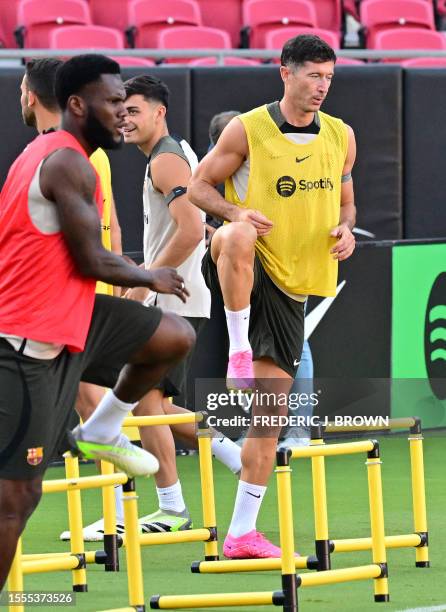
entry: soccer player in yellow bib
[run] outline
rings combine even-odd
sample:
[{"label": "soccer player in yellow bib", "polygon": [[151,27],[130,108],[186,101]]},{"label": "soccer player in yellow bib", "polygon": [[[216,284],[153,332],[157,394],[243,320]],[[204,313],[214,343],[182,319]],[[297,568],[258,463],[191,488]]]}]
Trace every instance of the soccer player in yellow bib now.
[{"label": "soccer player in yellow bib", "polygon": [[[63,62],[53,57],[28,61],[21,85],[21,102],[22,114],[25,124],[31,127],[35,127],[40,134],[57,129],[61,119],[61,115],[54,90],[55,77],[57,69]],[[116,212],[112,189],[110,163],[107,155],[103,149],[98,148],[90,157],[90,161],[95,168],[100,178],[103,197],[102,234],[103,247],[122,255],[121,244],[121,232]],[[81,382],[79,388],[76,409],[82,420],[86,421],[93,412],[104,394],[104,388],[92,384]],[[120,531],[123,522],[122,493],[122,487],[115,487],[117,515],[117,523]],[[120,289],[99,281],[96,288],[97,293],[120,296]],[[64,532],[61,537],[69,540],[69,532]],[[92,530],[96,535],[96,528]]]},{"label": "soccer player in yellow bib", "polygon": [[[300,360],[304,333],[304,303],[308,295],[335,296],[338,263],[351,255],[356,244],[351,230],[355,221],[355,206],[351,173],[356,153],[353,130],[341,120],[319,111],[332,82],[336,57],[334,51],[321,39],[312,35],[302,35],[287,41],[282,51],[280,73],[284,86],[282,100],[262,106],[233,119],[224,130],[214,149],[203,159],[192,177],[188,191],[190,201],[207,212],[228,222],[216,231],[203,261],[203,272],[209,286],[222,292],[225,307],[229,339],[228,387],[241,389],[254,388],[269,392],[262,395],[255,394],[250,428],[242,449],[242,470],[232,519],[224,546],[224,556],[231,558],[280,557],[282,551],[256,530],[256,522],[273,464],[280,429],[273,418],[287,413],[287,396]],[[214,187],[226,180],[225,199]]]}]

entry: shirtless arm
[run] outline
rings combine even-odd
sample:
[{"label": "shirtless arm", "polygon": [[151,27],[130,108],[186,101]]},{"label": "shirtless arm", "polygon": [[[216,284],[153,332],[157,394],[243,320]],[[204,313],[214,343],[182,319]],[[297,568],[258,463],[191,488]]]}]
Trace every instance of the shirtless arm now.
[{"label": "shirtless arm", "polygon": [[236,117],[224,129],[216,145],[200,163],[193,175],[189,184],[188,195],[191,202],[209,214],[223,219],[227,221],[245,221],[251,223],[256,229],[258,235],[264,235],[270,232],[273,223],[259,211],[241,208],[227,201],[220,195],[215,186],[223,182],[240,168],[249,153],[248,143],[246,133],[242,122]]},{"label": "shirtless arm", "polygon": [[[338,241],[330,251],[337,260],[341,261],[347,259],[353,252],[355,248],[355,238],[351,231],[355,225],[356,217],[356,209],[354,201],[353,181],[351,177],[349,180],[341,184],[341,204],[339,225],[331,231],[331,235],[338,238]],[[347,154],[342,173],[343,177],[351,173],[356,157],[356,145],[354,133],[351,127],[347,125],[348,133],[348,145]]]},{"label": "shirtless arm", "polygon": [[54,202],[57,207],[61,229],[71,255],[79,271],[83,275],[115,285],[148,287],[162,293],[172,293],[179,296],[184,302],[188,293],[183,287],[182,280],[175,270],[166,268],[153,271],[147,271],[128,264],[122,257],[102,247],[99,215],[94,200],[96,181],[95,173],[87,160],[77,152],[71,149],[61,149],[49,156],[43,164],[40,175],[40,187],[44,197]]}]

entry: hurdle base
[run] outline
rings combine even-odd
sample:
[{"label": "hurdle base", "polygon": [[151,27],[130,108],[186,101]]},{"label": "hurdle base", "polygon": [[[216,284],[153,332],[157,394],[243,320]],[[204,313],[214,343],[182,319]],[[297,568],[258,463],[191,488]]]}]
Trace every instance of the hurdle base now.
[{"label": "hurdle base", "polygon": [[415,567],[420,568],[429,568],[430,566],[430,561],[418,561],[415,563]]},{"label": "hurdle base", "polygon": [[390,600],[390,598],[389,594],[381,594],[377,595],[374,595],[374,601],[377,602],[389,602]]},{"label": "hurdle base", "polygon": [[94,557],[94,563],[100,565],[105,565],[108,557],[106,552],[104,551],[96,551]]},{"label": "hurdle base", "polygon": [[105,568],[104,568],[106,572],[119,572],[119,553],[118,551],[119,547],[117,534],[104,534],[104,550],[106,554]]}]

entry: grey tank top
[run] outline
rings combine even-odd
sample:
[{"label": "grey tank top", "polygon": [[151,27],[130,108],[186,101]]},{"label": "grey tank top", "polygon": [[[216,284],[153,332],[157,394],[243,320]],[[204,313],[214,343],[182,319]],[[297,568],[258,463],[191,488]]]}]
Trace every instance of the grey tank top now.
[{"label": "grey tank top", "polygon": [[[150,165],[154,158],[162,153],[173,153],[184,159],[189,165],[193,173],[198,164],[197,156],[185,140],[178,141],[170,136],[165,136],[158,141],[153,150],[146,169],[143,192],[144,218],[144,256],[145,266],[150,267],[176,230],[176,224],[169,211],[169,205],[164,194],[155,189],[151,180]],[[183,277],[190,296],[185,304],[176,296],[151,292],[146,301],[146,305],[156,305],[164,310],[188,317],[210,317],[211,297],[201,272],[201,261],[205,251],[205,213],[200,210],[203,223],[203,237],[199,244],[193,252],[177,269],[178,273]]]}]

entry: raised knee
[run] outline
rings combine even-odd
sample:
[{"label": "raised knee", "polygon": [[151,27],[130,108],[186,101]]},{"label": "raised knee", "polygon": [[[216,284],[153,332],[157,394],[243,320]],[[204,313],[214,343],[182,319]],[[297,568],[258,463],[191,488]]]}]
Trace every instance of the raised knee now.
[{"label": "raised knee", "polygon": [[182,356],[189,353],[195,345],[196,339],[196,333],[193,327],[188,321],[181,317],[180,321],[181,331],[178,335],[178,348]]},{"label": "raised knee", "polygon": [[196,334],[192,326],[187,320],[180,316],[176,315],[171,315],[169,314],[171,326],[171,337],[173,340],[173,347],[174,357],[181,358],[188,354],[195,344]]},{"label": "raised knee", "polygon": [[230,250],[234,248],[238,254],[252,251],[257,238],[257,231],[252,224],[245,222],[233,222],[223,227],[224,231],[221,237],[222,249]]}]

